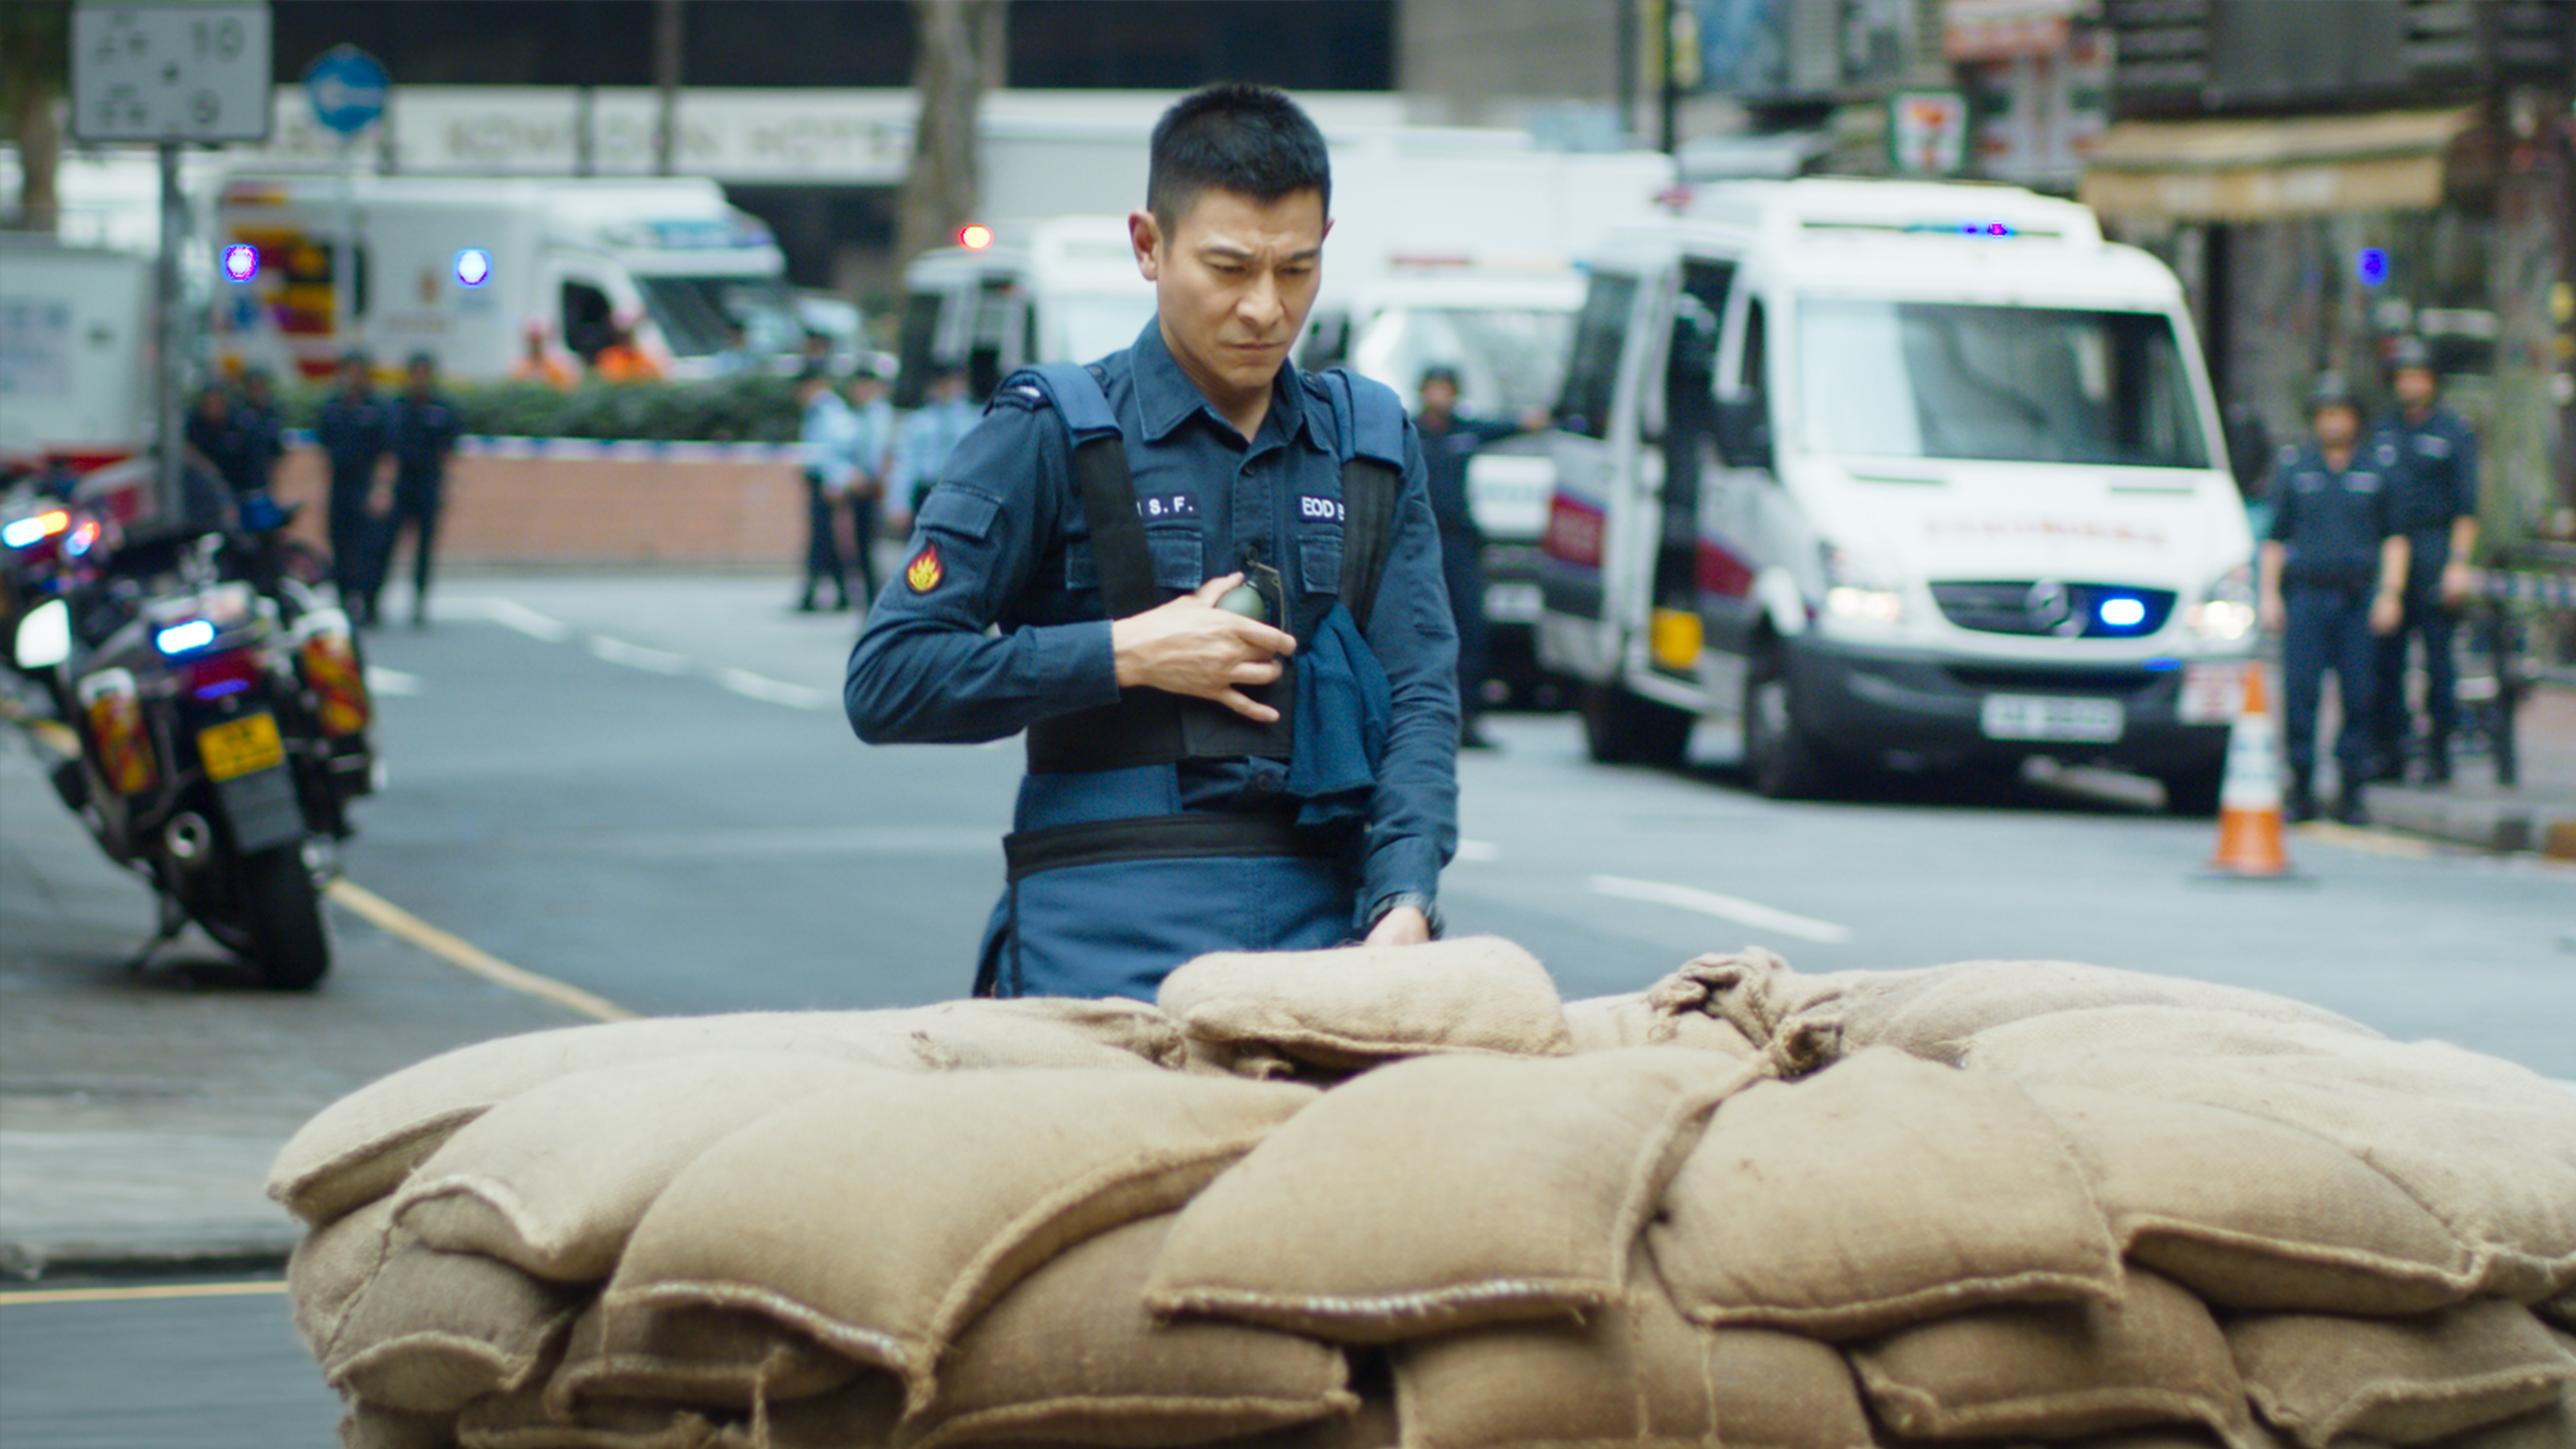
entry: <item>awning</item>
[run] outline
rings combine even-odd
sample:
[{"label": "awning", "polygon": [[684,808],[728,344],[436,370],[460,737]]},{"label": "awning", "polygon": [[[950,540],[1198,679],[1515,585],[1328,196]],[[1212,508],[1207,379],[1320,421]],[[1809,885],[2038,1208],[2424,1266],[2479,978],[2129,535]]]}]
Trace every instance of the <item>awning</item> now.
[{"label": "awning", "polygon": [[2080,199],[2103,215],[2183,220],[2248,221],[2382,210],[2433,209],[2442,202],[2444,154],[2452,141],[2477,121],[2473,108],[2258,120],[2131,121],[2115,124],[2085,146]]}]

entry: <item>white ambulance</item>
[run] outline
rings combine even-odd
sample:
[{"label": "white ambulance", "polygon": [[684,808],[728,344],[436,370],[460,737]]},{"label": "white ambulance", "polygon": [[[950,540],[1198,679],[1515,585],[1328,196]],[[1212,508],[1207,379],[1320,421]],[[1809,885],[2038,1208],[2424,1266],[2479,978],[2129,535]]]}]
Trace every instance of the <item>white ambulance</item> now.
[{"label": "white ambulance", "polygon": [[1596,254],[1558,410],[1557,480],[1542,550],[1541,662],[1581,681],[1588,748],[1599,760],[1678,761],[1701,716],[1740,722],[1747,777],[1765,795],[1806,795],[1889,757],[1927,767],[2011,767],[2032,756],[2110,765],[2160,778],[2177,813],[2214,810],[2244,663],[2256,642],[2251,536],[2178,280],[2149,254],[2105,241],[2085,207],[2010,188],[1840,178],[1717,185],[1670,223],[1621,233]]}]

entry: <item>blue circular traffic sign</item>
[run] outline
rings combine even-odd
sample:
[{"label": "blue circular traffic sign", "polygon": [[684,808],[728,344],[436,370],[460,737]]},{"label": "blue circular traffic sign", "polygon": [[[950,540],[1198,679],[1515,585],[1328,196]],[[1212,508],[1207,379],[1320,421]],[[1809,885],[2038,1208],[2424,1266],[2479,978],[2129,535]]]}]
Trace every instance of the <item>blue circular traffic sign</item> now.
[{"label": "blue circular traffic sign", "polygon": [[353,45],[339,45],[321,55],[307,69],[303,77],[317,120],[325,127],[344,134],[354,134],[380,117],[386,106],[390,83],[387,71],[379,60]]}]

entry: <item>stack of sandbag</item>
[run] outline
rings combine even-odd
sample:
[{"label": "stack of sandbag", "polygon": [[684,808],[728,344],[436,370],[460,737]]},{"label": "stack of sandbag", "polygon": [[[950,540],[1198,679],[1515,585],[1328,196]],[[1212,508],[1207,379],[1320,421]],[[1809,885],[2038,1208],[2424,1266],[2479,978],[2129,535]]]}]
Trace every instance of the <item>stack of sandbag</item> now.
[{"label": "stack of sandbag", "polygon": [[1639,993],[1568,1003],[1525,951],[1489,937],[1401,949],[1205,956],[1171,975],[1158,1003],[1039,1001],[634,1022],[502,1039],[429,1060],[335,1103],[282,1152],[271,1189],[312,1227],[289,1272],[299,1329],[348,1403],[347,1444],[430,1449],[936,1449],[947,1445],[1423,1449],[1698,1445],[1721,1449],[2063,1444],[2093,1449],[2576,1449],[2576,1098],[2509,1064],[2437,1044],[2398,1044],[2343,1018],[2264,994],[2069,963],[1994,962],[1804,977],[1764,951],[1701,958]]}]

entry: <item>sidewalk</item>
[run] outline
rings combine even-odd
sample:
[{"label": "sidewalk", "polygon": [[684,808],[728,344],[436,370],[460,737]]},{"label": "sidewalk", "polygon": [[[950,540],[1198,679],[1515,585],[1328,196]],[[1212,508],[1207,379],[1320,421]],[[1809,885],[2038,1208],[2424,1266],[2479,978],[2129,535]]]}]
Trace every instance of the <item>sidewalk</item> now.
[{"label": "sidewalk", "polygon": [[2496,852],[2534,851],[2560,859],[2576,859],[2576,688],[2543,683],[2525,698],[2516,718],[2520,777],[2513,788],[2496,783],[2493,759],[2482,754],[2455,759],[2453,781],[2444,787],[2383,784],[2370,787],[2368,802],[2372,823],[2381,828]]},{"label": "sidewalk", "polygon": [[571,1012],[482,983],[334,909],[335,965],[322,990],[310,995],[269,994],[194,931],[162,950],[142,973],[125,965],[153,930],[153,905],[146,887],[109,863],[54,794],[45,775],[49,762],[18,727],[0,724],[0,985],[8,1006],[0,1015],[0,1274],[15,1277],[187,1267],[275,1267],[301,1234],[297,1224],[261,1191],[274,1152],[311,1114],[359,1085],[443,1050],[492,1037],[580,1022]]}]

